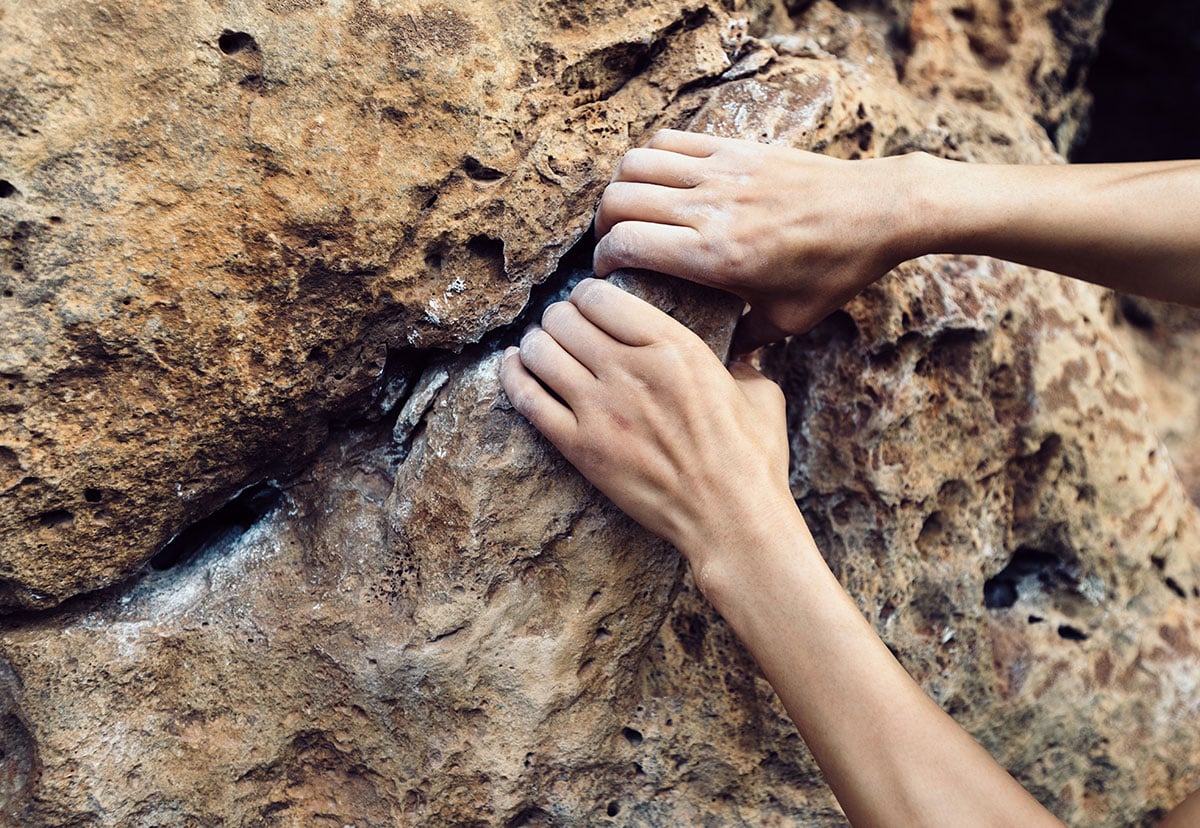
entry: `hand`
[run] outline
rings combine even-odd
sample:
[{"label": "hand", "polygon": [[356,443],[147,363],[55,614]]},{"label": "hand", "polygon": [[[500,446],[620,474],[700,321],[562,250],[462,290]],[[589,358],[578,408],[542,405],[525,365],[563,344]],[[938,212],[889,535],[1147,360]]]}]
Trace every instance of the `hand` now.
[{"label": "hand", "polygon": [[911,163],[901,157],[847,162],[785,147],[669,130],[657,133],[646,146],[626,153],[600,203],[595,223],[598,240],[593,264],[599,277],[623,267],[650,269],[729,290],[745,299],[752,308],[741,324],[735,350],[742,354],[770,341],[807,330],[891,268],[918,252],[909,250],[907,222],[912,212],[904,206]]},{"label": "hand", "polygon": [[574,289],[568,301],[552,304],[543,315],[541,326],[529,329],[518,347],[507,350],[501,371],[501,382],[513,406],[553,443],[574,466],[621,509],[651,531],[673,543],[701,573],[712,549],[738,548],[743,526],[767,521],[775,511],[796,512],[788,484],[788,447],[783,398],[780,388],[744,362],[727,370],[700,338],[666,314],[607,282],[587,278]]}]

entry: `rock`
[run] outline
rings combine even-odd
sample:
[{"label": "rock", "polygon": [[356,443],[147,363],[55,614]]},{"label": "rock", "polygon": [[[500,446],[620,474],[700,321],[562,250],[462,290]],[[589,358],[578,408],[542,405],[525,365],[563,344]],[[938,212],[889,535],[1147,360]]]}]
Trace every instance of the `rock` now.
[{"label": "rock", "polygon": [[[362,2],[334,9],[319,3],[144,3],[125,11],[63,2],[5,10],[0,76],[9,79],[0,176],[10,189],[0,203],[0,376],[4,422],[0,429],[0,607],[45,607],[128,576],[179,533],[252,485],[294,474],[339,424],[362,416],[391,374],[411,372],[427,349],[457,349],[510,322],[586,227],[613,162],[681,90],[728,69],[718,9],[702,4],[579,4],[528,13],[515,6],[414,5],[409,11]],[[653,54],[655,72],[637,74]]]},{"label": "rock", "polygon": [[[10,296],[0,299],[7,392],[0,469],[5,604],[53,608],[0,619],[0,822],[17,826],[306,825],[843,824],[844,819],[768,685],[665,546],[620,515],[511,410],[497,386],[498,351],[587,268],[589,213],[619,153],[661,125],[784,142],[849,158],[920,149],[972,161],[1056,162],[1083,108],[1080,71],[1098,36],[1103,4],[898,1],[855,14],[828,4],[666,2],[390,6],[288,2],[159,5],[146,0],[137,11],[63,4],[5,11],[4,76],[16,79],[0,118],[16,148],[0,161]],[[1114,826],[1138,822],[1181,798],[1200,766],[1193,691],[1198,598],[1194,466],[1182,437],[1193,424],[1194,320],[1048,274],[971,257],[930,257],[904,265],[813,331],[763,357],[788,394],[795,495],[833,569],[915,678],[1065,821]],[[634,273],[620,278],[703,331],[719,352],[737,305]]]}]

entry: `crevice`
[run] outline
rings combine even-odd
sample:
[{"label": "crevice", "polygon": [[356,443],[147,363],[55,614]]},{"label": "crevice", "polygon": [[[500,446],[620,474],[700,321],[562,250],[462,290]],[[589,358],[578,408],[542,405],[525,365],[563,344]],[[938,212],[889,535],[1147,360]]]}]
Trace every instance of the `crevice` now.
[{"label": "crevice", "polygon": [[987,609],[1009,609],[1021,598],[1028,598],[1039,592],[1052,592],[1078,589],[1079,581],[1078,565],[1053,552],[1027,547],[1019,547],[1007,565],[999,572],[985,581],[983,589],[984,602]]},{"label": "crevice", "polygon": [[224,506],[207,516],[196,521],[183,530],[151,557],[149,566],[154,570],[167,570],[190,561],[202,551],[224,540],[231,540],[242,535],[276,508],[284,496],[278,484],[268,481],[247,487]]},{"label": "crevice", "polygon": [[546,280],[532,288],[525,306],[512,321],[491,331],[481,339],[477,348],[484,353],[495,351],[518,343],[526,327],[539,321],[546,308],[553,303],[566,300],[574,286],[585,278],[593,277],[592,257],[597,242],[590,226],[560,259],[557,268]]}]

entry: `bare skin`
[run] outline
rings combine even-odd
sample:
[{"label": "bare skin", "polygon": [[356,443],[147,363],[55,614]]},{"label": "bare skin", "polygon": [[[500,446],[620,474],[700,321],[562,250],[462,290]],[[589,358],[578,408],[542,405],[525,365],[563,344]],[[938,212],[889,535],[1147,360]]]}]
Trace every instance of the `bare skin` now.
[{"label": "bare skin", "polygon": [[620,267],[643,267],[730,290],[748,301],[751,310],[741,326],[739,348],[743,351],[809,328],[900,262],[929,253],[969,253],[995,256],[1156,298],[1197,306],[1200,298],[1200,161],[1078,166],[1004,166],[957,163],[922,154],[846,162],[783,147],[666,130],[623,158],[597,212],[595,270],[601,277]]},{"label": "bare skin", "polygon": [[[577,468],[629,515],[673,544],[689,561],[701,588],[756,658],[816,757],[841,804],[855,825],[1059,825],[968,735],[924,694],[886,649],[825,565],[791,496],[787,476],[788,455],[783,398],[780,388],[743,362],[726,369],[700,339],[664,313],[607,283],[589,278],[576,287],[569,301],[548,307],[541,324],[506,352],[500,377],[513,406],[554,443]],[[546,392],[538,377],[564,401]]]},{"label": "bare skin", "polygon": [[[506,353],[500,378],[511,401],[582,473],[632,517],[673,544],[689,560],[701,589],[743,641],[778,694],[854,825],[1060,825],[974,741],[924,694],[881,642],[825,565],[789,492],[782,393],[742,361],[726,369],[699,339],[662,312],[602,281],[585,280]],[[778,147],[667,131],[625,157],[597,210],[596,272],[602,276],[619,267],[645,267],[732,290],[751,304],[739,332],[741,350],[807,329],[900,261],[929,252],[977,252],[1055,269],[1069,262],[1075,275],[1123,288],[1134,273],[1156,284],[1159,298],[1200,301],[1200,221],[1197,217],[1200,165],[1192,163],[1085,168],[1014,168],[959,165],[921,155],[849,163]]]}]

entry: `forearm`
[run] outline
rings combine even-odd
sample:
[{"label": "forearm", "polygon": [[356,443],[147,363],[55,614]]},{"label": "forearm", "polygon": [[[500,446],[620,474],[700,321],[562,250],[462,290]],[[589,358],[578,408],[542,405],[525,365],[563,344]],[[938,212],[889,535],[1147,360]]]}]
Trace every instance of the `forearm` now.
[{"label": "forearm", "polygon": [[699,579],[703,590],[753,654],[815,756],[836,796],[854,825],[1059,825],[965,731],[936,706],[896,661],[842,589],[820,557],[798,512],[783,525],[750,529],[737,558],[711,553]]},{"label": "forearm", "polygon": [[924,157],[917,160],[919,184],[912,189],[915,204],[907,239],[908,253],[972,253],[997,257],[1065,274],[1120,290],[1190,305],[1200,305],[1200,160],[1135,164],[1010,166],[969,164]]}]

